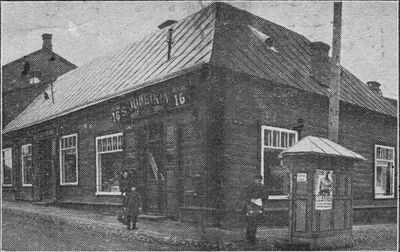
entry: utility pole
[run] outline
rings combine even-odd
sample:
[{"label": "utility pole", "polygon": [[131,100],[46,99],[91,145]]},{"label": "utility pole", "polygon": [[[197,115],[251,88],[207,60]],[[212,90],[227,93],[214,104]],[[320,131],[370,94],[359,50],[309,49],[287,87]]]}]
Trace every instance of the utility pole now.
[{"label": "utility pole", "polygon": [[332,50],[331,67],[331,71],[329,91],[329,114],[328,137],[329,139],[337,143],[338,142],[339,128],[339,114],[340,92],[341,77],[340,58],[341,41],[342,11],[342,2],[334,2],[333,32]]}]

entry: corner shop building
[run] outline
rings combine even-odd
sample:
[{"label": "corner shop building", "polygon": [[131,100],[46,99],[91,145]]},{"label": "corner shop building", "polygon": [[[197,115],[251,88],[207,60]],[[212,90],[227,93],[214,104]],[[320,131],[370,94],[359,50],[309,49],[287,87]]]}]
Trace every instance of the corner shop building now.
[{"label": "corner shop building", "polygon": [[[4,167],[3,196],[32,201],[55,201],[61,204],[103,207],[116,207],[120,206],[118,175],[123,168],[135,171],[137,183],[144,200],[145,211],[172,217],[187,218],[204,210],[213,221],[234,221],[240,213],[243,199],[243,190],[256,174],[264,174],[264,182],[270,190],[267,212],[269,218],[285,221],[288,208],[289,173],[280,166],[278,154],[302,137],[309,135],[326,137],[328,126],[328,80],[326,70],[329,65],[329,46],[320,42],[311,42],[301,35],[246,12],[222,3],[214,3],[199,12],[159,30],[139,41],[61,76],[53,84],[53,92],[46,90],[54,99],[44,99],[42,94],[3,131],[3,161]],[[396,213],[396,179],[395,158],[397,109],[343,67],[340,116],[339,143],[368,159],[356,166],[353,184],[355,214],[361,217],[379,212],[379,216],[389,216]],[[168,35],[174,41],[168,58]]]}]

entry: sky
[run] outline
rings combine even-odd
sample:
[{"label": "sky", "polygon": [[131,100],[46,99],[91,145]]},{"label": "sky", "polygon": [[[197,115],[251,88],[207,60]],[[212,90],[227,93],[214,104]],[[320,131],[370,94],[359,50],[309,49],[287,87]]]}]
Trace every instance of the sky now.
[{"label": "sky", "polygon": [[[169,19],[179,20],[198,11],[212,2],[204,1],[174,2],[161,1],[153,2],[135,2],[67,1],[59,2],[55,1],[47,2],[5,2],[1,1],[1,65],[5,64],[37,50],[42,47],[42,33],[53,33],[53,51],[79,67],[98,57],[123,47],[158,29],[158,25]],[[381,88],[384,96],[398,99],[399,76],[398,71],[398,1],[388,2],[354,2],[343,2],[341,64],[349,70],[364,82],[375,80],[382,84]],[[259,2],[231,1],[230,4],[299,33],[303,35],[312,41],[322,41],[331,45],[332,39],[333,2],[289,1],[282,2],[268,1]]]}]

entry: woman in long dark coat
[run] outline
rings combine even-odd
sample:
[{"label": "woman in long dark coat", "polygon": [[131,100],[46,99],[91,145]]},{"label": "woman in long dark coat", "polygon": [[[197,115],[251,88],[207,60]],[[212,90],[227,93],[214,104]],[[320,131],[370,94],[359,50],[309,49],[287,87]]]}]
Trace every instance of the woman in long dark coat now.
[{"label": "woman in long dark coat", "polygon": [[130,191],[127,193],[126,200],[126,204],[127,224],[127,230],[136,229],[136,226],[137,218],[140,212],[141,206],[141,198],[135,187],[132,187]]}]

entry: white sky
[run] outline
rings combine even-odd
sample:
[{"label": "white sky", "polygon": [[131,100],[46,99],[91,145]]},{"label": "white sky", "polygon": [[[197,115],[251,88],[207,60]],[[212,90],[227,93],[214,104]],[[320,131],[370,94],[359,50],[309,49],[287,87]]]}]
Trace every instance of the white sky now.
[{"label": "white sky", "polygon": [[[179,20],[199,10],[210,3],[203,1],[181,2],[102,2],[98,1],[82,2],[1,2],[2,21],[1,26],[1,57],[3,65],[41,48],[42,44],[41,34],[46,33],[53,33],[53,51],[80,67],[95,58],[122,47],[157,29],[157,25],[168,19]],[[382,84],[381,88],[384,96],[398,99],[398,4],[396,0],[392,2],[343,2],[343,13],[341,64],[363,81],[376,80]],[[332,41],[332,28],[333,2],[245,2],[237,1],[230,4],[302,34],[312,41],[322,41],[331,45]]]}]

